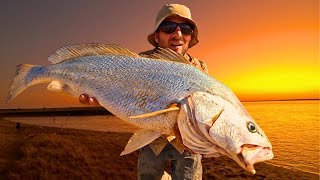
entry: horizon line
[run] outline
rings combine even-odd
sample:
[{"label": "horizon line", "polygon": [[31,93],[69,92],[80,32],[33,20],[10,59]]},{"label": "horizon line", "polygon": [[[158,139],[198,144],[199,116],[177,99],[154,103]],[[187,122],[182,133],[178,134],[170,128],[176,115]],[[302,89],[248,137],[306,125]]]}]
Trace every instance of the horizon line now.
[{"label": "horizon line", "polygon": [[308,98],[306,99],[282,99],[268,100],[245,100],[241,101],[240,99],[240,102],[258,102],[273,101],[305,101],[316,100],[320,100],[320,98]]},{"label": "horizon line", "polygon": [[[105,108],[101,106],[71,106],[69,107],[49,107],[27,108],[1,108],[0,110],[15,110],[13,109],[20,110],[24,110],[41,109],[58,109],[79,108],[81,109],[90,108],[88,109]],[[239,101],[242,102],[262,102],[279,101],[317,101],[315,100],[319,101],[320,99],[320,98],[309,98],[307,99],[286,99],[270,100],[249,100]]]}]

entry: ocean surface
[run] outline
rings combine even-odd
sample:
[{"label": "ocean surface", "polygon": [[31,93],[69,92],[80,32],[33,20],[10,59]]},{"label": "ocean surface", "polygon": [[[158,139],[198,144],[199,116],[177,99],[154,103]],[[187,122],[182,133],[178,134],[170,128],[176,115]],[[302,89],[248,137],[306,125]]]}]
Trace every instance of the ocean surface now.
[{"label": "ocean surface", "polygon": [[254,102],[245,102],[243,104],[251,115],[264,131],[270,140],[273,147],[274,157],[271,161],[266,162],[270,164],[287,168],[292,169],[300,170],[313,173],[320,174],[320,148],[319,150],[320,142],[320,101],[316,100],[307,100],[305,101],[276,101]]},{"label": "ocean surface", "polygon": [[[320,101],[316,100],[308,100],[304,101],[275,101],[253,102],[244,102],[243,104],[251,115],[264,131],[273,145],[274,158],[266,163],[273,165],[291,169],[320,174],[319,166],[320,162],[320,111]],[[11,120],[26,123],[36,124],[42,126],[52,126],[66,128],[76,128],[103,131],[128,132],[133,132],[138,129],[112,116],[71,116],[69,117],[16,117],[4,118]]]}]

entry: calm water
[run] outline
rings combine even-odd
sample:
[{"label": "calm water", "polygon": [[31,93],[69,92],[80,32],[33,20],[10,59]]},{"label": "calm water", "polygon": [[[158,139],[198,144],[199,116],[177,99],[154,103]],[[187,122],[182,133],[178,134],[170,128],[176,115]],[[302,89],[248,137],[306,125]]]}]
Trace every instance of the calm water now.
[{"label": "calm water", "polygon": [[[249,102],[243,103],[246,108],[267,135],[273,146],[273,150],[275,157],[270,161],[266,162],[270,164],[287,168],[320,174],[319,167],[320,150],[319,152],[320,136],[319,132],[320,125],[319,121],[320,117],[319,101],[271,101],[267,102]],[[72,116],[70,117],[27,117],[5,118],[24,123],[28,123],[46,126],[52,126],[70,128],[76,128],[92,130],[107,131],[133,132],[137,129],[112,116],[92,116],[80,117]]]},{"label": "calm water", "polygon": [[294,169],[320,174],[319,166],[320,160],[320,150],[319,152],[320,136],[319,132],[320,124],[319,122],[320,118],[320,110],[319,101],[272,101],[268,102],[249,102],[243,103],[246,108],[267,135],[273,146],[274,155],[275,155],[274,159],[267,163],[292,169]]}]

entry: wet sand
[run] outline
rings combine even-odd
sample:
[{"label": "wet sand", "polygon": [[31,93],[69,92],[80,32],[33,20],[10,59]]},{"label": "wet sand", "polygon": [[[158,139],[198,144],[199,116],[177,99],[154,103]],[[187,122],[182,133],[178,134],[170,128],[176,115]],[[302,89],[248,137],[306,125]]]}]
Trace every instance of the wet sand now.
[{"label": "wet sand", "polygon": [[[125,123],[111,123],[118,122],[116,118],[109,117],[114,120],[108,121],[109,129],[104,132],[97,132],[85,130],[68,129],[72,127],[45,127],[22,124],[21,129],[16,129],[16,123],[1,119],[0,122],[0,179],[136,179],[136,168],[138,152],[123,156],[119,156],[135,128],[129,126]],[[244,170],[236,163],[232,160],[226,157],[221,157],[217,158],[205,158],[202,160],[203,168],[203,179],[319,179],[319,175],[300,171],[291,170],[263,163],[259,163],[255,165],[257,173],[254,175]]]}]

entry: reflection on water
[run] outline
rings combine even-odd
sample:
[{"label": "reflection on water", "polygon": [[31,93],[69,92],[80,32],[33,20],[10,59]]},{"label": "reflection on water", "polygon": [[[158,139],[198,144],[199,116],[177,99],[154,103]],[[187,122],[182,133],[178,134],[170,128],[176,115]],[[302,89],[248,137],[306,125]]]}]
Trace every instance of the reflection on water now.
[{"label": "reflection on water", "polygon": [[265,132],[272,144],[275,157],[269,163],[282,166],[283,167],[292,168],[309,172],[320,174],[319,169],[319,145],[319,120],[320,118],[319,101],[273,101],[269,102],[249,102],[243,103],[247,110]]}]

